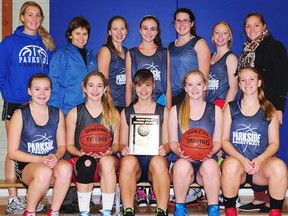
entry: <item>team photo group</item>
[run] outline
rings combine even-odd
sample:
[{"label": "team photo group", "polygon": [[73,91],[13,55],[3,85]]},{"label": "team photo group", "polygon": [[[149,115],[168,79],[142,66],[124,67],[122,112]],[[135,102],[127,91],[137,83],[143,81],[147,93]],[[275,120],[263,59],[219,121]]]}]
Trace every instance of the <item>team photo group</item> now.
[{"label": "team photo group", "polygon": [[[162,45],[160,23],[156,15],[146,15],[140,20],[139,29],[141,40],[137,46],[128,48],[123,45],[129,30],[126,18],[115,14],[107,24],[107,35],[102,47],[96,52],[86,45],[90,39],[91,27],[89,22],[84,16],[76,16],[69,21],[65,32],[66,46],[58,48],[49,32],[42,25],[44,15],[41,5],[32,1],[25,1],[20,9],[19,18],[21,23],[12,34],[3,39],[0,44],[0,90],[4,102],[2,114],[7,136],[7,154],[5,164],[6,181],[23,183],[27,190],[24,198],[20,199],[16,188],[8,188],[9,196],[5,214],[19,214],[25,216],[34,216],[39,212],[47,210],[47,216],[57,216],[63,213],[89,216],[93,214],[89,208],[94,205],[92,197],[94,182],[99,182],[101,193],[99,215],[108,216],[114,214],[115,192],[118,183],[124,216],[137,215],[136,207],[150,206],[155,207],[155,216],[168,216],[168,207],[173,206],[173,216],[189,216],[188,207],[206,201],[208,216],[235,216],[241,211],[263,212],[270,216],[281,216],[288,184],[287,167],[284,161],[276,157],[280,144],[280,128],[283,123],[288,84],[288,61],[286,47],[273,37],[262,14],[257,12],[247,13],[242,26],[246,39],[239,57],[232,52],[233,36],[230,24],[225,21],[215,21],[210,38],[204,39],[196,33],[196,25],[194,13],[189,8],[179,8],[174,11],[173,21],[176,37],[166,48]],[[239,199],[238,192],[247,182],[255,193],[253,201],[245,204]],[[52,200],[48,210],[41,200],[52,186]],[[141,182],[149,182],[151,186],[137,186]],[[201,188],[190,188],[191,183],[197,183]],[[173,198],[170,197],[170,188],[174,189]],[[209,39],[214,49],[208,47]],[[72,181],[77,187],[70,187]]]}]

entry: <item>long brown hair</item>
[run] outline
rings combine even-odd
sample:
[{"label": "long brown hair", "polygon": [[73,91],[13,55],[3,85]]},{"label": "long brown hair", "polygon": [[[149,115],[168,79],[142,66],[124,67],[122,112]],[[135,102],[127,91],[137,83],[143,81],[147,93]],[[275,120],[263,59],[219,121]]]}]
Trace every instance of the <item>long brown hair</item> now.
[{"label": "long brown hair", "polygon": [[19,18],[22,23],[21,16],[25,14],[26,8],[30,6],[36,7],[40,10],[40,14],[42,18],[42,21],[40,26],[37,31],[38,33],[41,37],[44,44],[47,50],[54,51],[56,48],[56,46],[52,37],[48,31],[42,26],[42,23],[44,19],[44,14],[42,9],[40,5],[33,1],[26,1],[22,6],[20,10]]},{"label": "long brown hair", "polygon": [[[258,87],[258,97],[261,108],[264,110],[265,119],[269,121],[272,119],[276,112],[276,110],[272,103],[265,97],[264,91],[262,86],[263,84],[263,82],[262,81],[261,86]],[[254,68],[252,67],[244,67],[239,70],[238,79],[238,84],[240,81],[241,72],[246,71],[244,70],[249,70],[253,72],[257,75],[258,80],[262,80],[260,73]],[[242,89],[241,91],[241,100],[244,96]]]},{"label": "long brown hair", "polygon": [[120,53],[116,48],[114,44],[113,45],[112,37],[109,33],[110,29],[111,31],[112,23],[116,20],[122,20],[124,23],[125,27],[128,33],[128,24],[125,18],[121,16],[114,16],[109,20],[107,28],[107,33],[106,40],[104,45],[105,45],[111,49],[113,53],[114,52],[117,56]]},{"label": "long brown hair", "polygon": [[[190,119],[190,98],[187,92],[183,101],[180,106],[179,115],[179,126],[182,133],[189,129]],[[208,82],[204,74],[199,70],[194,70],[187,72],[183,80],[182,85],[182,86],[184,90],[186,83],[186,81],[189,75],[195,74],[199,75],[202,79],[204,83],[204,85],[207,85]]]},{"label": "long brown hair", "polygon": [[[115,107],[113,103],[112,97],[106,90],[102,96],[101,101],[103,109],[102,112],[103,118],[102,116],[101,124],[105,126],[106,128],[110,129],[111,126],[114,129],[118,126],[120,121],[119,117],[119,113]],[[108,82],[108,81],[103,74],[103,73],[97,71],[93,71],[89,73],[88,73],[82,82],[82,89],[86,88],[86,86],[90,77],[95,76],[96,76],[100,77],[104,85],[105,86],[103,87],[107,89],[109,85]],[[83,91],[83,93],[85,96],[85,98],[87,98],[87,94]]]}]

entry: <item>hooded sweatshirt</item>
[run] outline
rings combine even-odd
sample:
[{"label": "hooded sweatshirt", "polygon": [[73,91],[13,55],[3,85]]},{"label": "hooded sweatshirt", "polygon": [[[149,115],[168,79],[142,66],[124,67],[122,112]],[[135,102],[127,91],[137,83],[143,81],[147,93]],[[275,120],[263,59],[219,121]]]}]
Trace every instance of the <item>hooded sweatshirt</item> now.
[{"label": "hooded sweatshirt", "polygon": [[11,103],[22,104],[29,101],[30,98],[27,92],[27,87],[29,78],[34,74],[41,72],[48,75],[49,67],[49,63],[52,56],[52,52],[47,50],[43,43],[41,36],[38,34],[34,35],[30,35],[23,33],[24,26],[19,26],[12,35],[6,37],[0,44],[0,90],[4,101]]}]

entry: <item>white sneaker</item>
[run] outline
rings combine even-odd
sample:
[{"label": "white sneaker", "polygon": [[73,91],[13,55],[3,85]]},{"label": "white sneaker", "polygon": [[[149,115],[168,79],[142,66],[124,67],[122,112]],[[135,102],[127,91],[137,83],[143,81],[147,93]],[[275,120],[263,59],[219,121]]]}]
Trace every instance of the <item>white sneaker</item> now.
[{"label": "white sneaker", "polygon": [[[36,208],[36,212],[40,212],[45,210],[48,208],[40,201],[37,206]],[[27,198],[25,195],[23,205],[25,205],[25,209],[27,205]]]},{"label": "white sneaker", "polygon": [[6,209],[6,214],[23,214],[26,208],[26,207],[27,206],[22,203],[21,202],[19,197],[15,197],[13,198],[8,200],[8,203]]},{"label": "white sneaker", "polygon": [[197,189],[191,188],[189,188],[186,198],[186,206],[193,206],[198,205],[198,198],[199,200],[202,196],[202,194],[201,189],[195,188]]}]

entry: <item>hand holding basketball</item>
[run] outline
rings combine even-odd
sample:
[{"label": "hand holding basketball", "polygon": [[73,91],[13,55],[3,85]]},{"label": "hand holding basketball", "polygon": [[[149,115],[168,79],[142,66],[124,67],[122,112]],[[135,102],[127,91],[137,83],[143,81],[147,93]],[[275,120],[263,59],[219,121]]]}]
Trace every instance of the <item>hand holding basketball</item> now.
[{"label": "hand holding basketball", "polygon": [[80,133],[79,139],[79,143],[81,148],[85,153],[89,153],[91,152],[96,154],[101,155],[101,153],[106,153],[106,152],[109,148],[111,144],[112,140],[111,134],[107,128],[101,125],[97,124],[93,124],[86,126]]},{"label": "hand holding basketball", "polygon": [[199,160],[201,161],[208,157],[211,154],[213,146],[213,142],[212,138],[208,132],[207,131],[200,128],[192,128],[188,130],[183,134],[182,135],[180,141],[180,149],[185,153],[183,154],[188,156],[193,160]]}]

